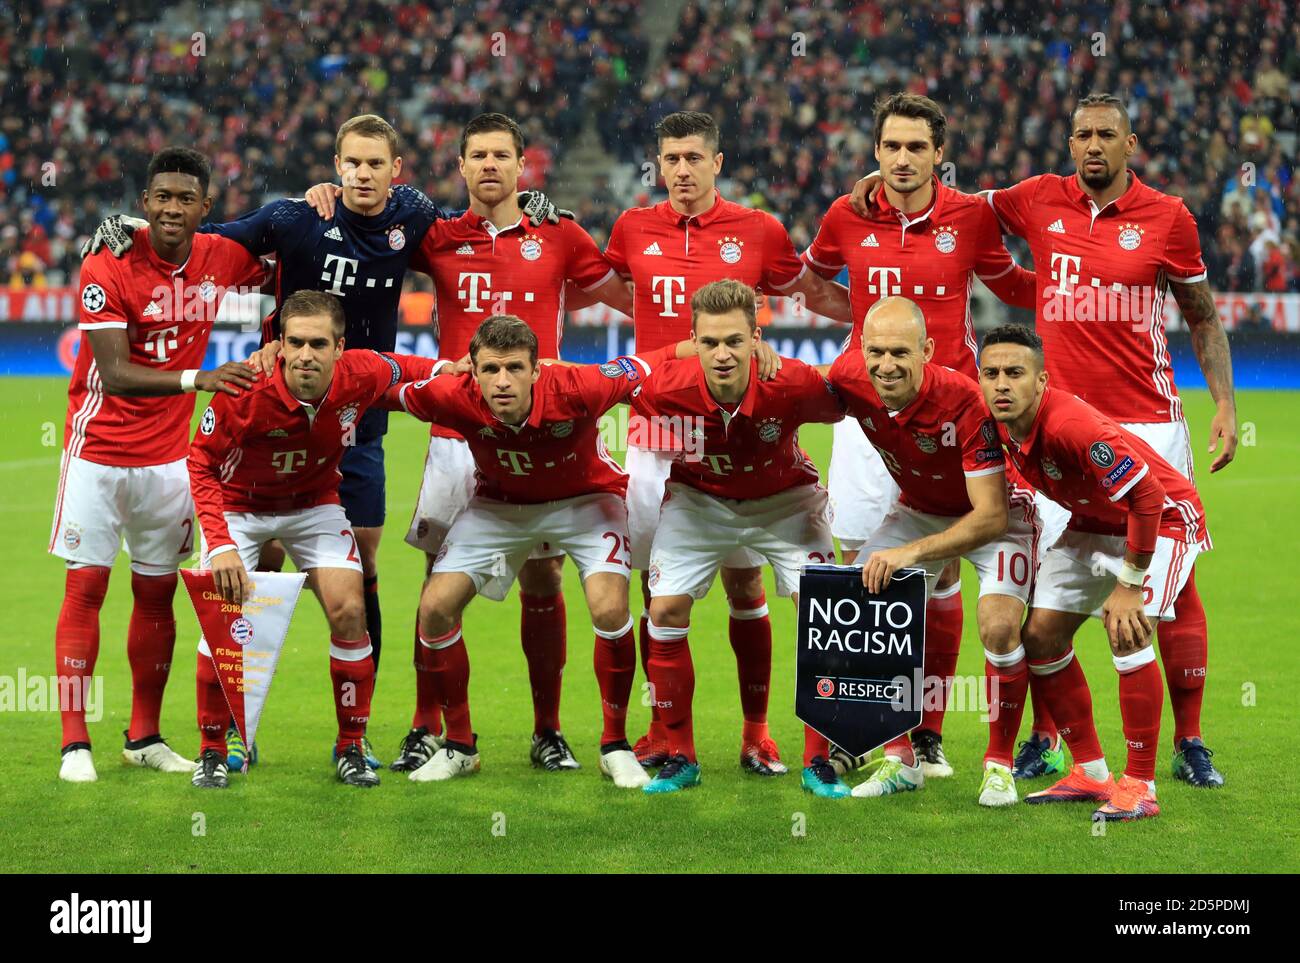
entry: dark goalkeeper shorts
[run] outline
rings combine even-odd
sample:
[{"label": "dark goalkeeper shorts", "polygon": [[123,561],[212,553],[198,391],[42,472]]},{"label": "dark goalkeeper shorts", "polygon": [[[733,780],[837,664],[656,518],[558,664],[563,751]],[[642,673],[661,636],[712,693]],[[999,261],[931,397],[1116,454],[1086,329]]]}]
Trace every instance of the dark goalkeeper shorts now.
[{"label": "dark goalkeeper shorts", "polygon": [[361,528],[378,527],[384,525],[386,510],[386,496],[383,439],[382,434],[346,448],[340,466],[342,477],[339,489],[341,503],[353,527]]}]

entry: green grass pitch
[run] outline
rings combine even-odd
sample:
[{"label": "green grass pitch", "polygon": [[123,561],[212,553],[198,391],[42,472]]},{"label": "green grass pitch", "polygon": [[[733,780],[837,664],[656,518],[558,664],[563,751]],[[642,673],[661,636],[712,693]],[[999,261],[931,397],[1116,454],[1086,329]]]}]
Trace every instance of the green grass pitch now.
[{"label": "green grass pitch", "polygon": [[[1294,605],[1300,441],[1296,394],[1256,392],[1239,396],[1245,444],[1229,470],[1210,478],[1202,445],[1212,408],[1204,392],[1186,396],[1215,549],[1197,564],[1212,634],[1204,732],[1228,781],[1221,791],[1193,790],[1170,778],[1169,712],[1166,706],[1158,773],[1162,816],[1094,835],[1087,805],[986,811],[975,802],[986,729],[974,712],[949,713],[944,742],[957,774],[908,796],[881,800],[817,800],[799,789],[800,727],[793,715],[794,612],[769,586],[775,642],[771,727],[794,773],[767,781],[739,771],[739,701],[720,588],[697,607],[691,637],[697,673],[696,726],[703,787],[669,798],[619,791],[597,773],[599,702],[591,666],[591,632],[572,564],[566,567],[570,654],[563,705],[564,728],[584,769],[551,775],[529,768],[530,705],[525,665],[518,642],[518,600],[473,603],[464,622],[473,666],[471,690],[484,772],[449,784],[418,785],[387,771],[378,789],[364,793],[338,785],[328,757],[335,722],[328,682],[326,624],[313,598],[302,598],[260,729],[261,763],[224,793],[193,790],[186,777],[127,768],[118,754],[131,703],[124,637],[131,604],[126,558],[119,558],[103,613],[98,673],[104,677],[105,717],[91,726],[100,781],[84,786],[58,782],[59,722],[55,712],[0,712],[0,819],[4,870],[12,872],[471,871],[1090,871],[1296,871],[1300,861],[1289,775],[1297,756],[1294,689],[1298,628]],[[62,563],[46,554],[67,385],[60,379],[0,379],[0,511],[9,561],[0,644],[0,676],[51,674],[53,634],[63,586]],[[380,556],[387,642],[369,732],[386,762],[409,725],[414,690],[410,638],[422,571],[421,557],[401,541],[422,466],[426,430],[396,415],[387,442],[390,524]],[[197,752],[193,676],[197,625],[182,588],[177,597],[178,641],[163,731],[182,754]],[[1094,622],[1080,636],[1078,650],[1093,687],[1100,732],[1113,766],[1123,759],[1115,677],[1100,629]],[[978,675],[984,664],[969,606],[959,673]],[[820,466],[827,465],[830,430],[806,428],[803,443]],[[629,721],[633,738],[643,732],[649,709],[636,705]]]}]

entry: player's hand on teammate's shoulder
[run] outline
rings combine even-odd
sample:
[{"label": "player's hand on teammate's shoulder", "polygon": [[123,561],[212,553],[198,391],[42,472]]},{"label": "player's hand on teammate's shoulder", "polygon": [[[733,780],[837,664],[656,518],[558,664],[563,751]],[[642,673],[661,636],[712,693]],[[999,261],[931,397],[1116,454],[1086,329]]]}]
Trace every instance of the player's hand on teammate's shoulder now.
[{"label": "player's hand on teammate's shoulder", "polygon": [[225,600],[237,604],[241,604],[251,595],[252,585],[247,572],[237,551],[225,551],[211,558],[209,562],[209,566],[214,578],[215,586]]},{"label": "player's hand on teammate's shoulder", "polygon": [[1215,473],[1233,461],[1238,444],[1238,432],[1235,405],[1225,404],[1219,407],[1211,423],[1210,430],[1210,441],[1208,452],[1214,454],[1222,439],[1223,448],[1210,467],[1211,473]]},{"label": "player's hand on teammate's shoulder", "polygon": [[773,380],[782,367],[782,359],[770,345],[760,339],[757,346],[755,354],[757,365],[757,372],[760,380],[766,381]]},{"label": "player's hand on teammate's shoulder", "polygon": [[281,342],[276,339],[264,345],[250,356],[245,363],[256,374],[271,374],[281,353]]},{"label": "player's hand on teammate's shoulder", "polygon": [[862,217],[868,216],[870,205],[874,201],[883,179],[879,171],[875,171],[856,181],[851,193],[850,204],[853,210]]},{"label": "player's hand on teammate's shoulder", "polygon": [[311,187],[304,195],[306,201],[322,220],[332,220],[334,216],[336,200],[342,195],[342,187],[336,184],[328,183],[320,183]]},{"label": "player's hand on teammate's shoulder", "polygon": [[1118,655],[1130,654],[1139,650],[1149,643],[1152,632],[1151,624],[1144,610],[1142,589],[1128,586],[1118,582],[1102,608],[1103,620],[1113,651]]},{"label": "player's hand on teammate's shoulder", "polygon": [[107,248],[114,257],[120,258],[132,247],[134,234],[137,229],[148,226],[147,220],[126,215],[117,214],[110,216],[100,223],[81,248],[80,255],[83,260],[90,255],[96,253],[103,248]]},{"label": "player's hand on teammate's shoulder", "polygon": [[257,375],[248,364],[241,362],[227,362],[214,370],[199,371],[195,378],[195,385],[198,390],[215,393],[221,392],[233,396],[238,396],[241,390],[252,388]]},{"label": "player's hand on teammate's shoulder", "polygon": [[444,368],[443,373],[454,375],[468,374],[473,372],[473,365],[470,356],[467,352],[463,357],[458,360],[453,364]]},{"label": "player's hand on teammate's shoulder", "polygon": [[536,190],[519,192],[518,201],[521,209],[526,218],[535,226],[539,226],[544,223],[558,224],[561,217],[571,220],[576,220],[573,211],[557,208],[543,192]]}]

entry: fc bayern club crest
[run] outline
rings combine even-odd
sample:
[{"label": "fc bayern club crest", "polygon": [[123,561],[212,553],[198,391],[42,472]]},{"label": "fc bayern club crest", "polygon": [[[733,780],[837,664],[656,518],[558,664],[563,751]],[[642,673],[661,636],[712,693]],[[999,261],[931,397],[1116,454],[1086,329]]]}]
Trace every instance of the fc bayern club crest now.
[{"label": "fc bayern club crest", "polygon": [[1046,476],[1054,480],[1060,480],[1062,477],[1062,473],[1057,465],[1050,459],[1045,458],[1041,460],[1041,466],[1043,471]]},{"label": "fc bayern club crest", "polygon": [[762,420],[758,427],[758,436],[761,441],[765,443],[774,443],[780,438],[781,428],[781,420],[776,418],[770,418]]},{"label": "fc bayern club crest", "polygon": [[80,527],[70,524],[66,526],[63,535],[63,541],[66,548],[71,551],[75,551],[80,546],[82,539]]},{"label": "fc bayern club crest", "polygon": [[932,232],[935,238],[935,246],[938,251],[943,254],[950,254],[956,249],[958,230],[950,226],[940,226]]},{"label": "fc bayern club crest", "polygon": [[933,454],[939,449],[935,439],[919,434],[914,435],[914,439],[919,449],[926,454]]},{"label": "fc bayern club crest", "polygon": [[741,258],[742,254],[743,242],[738,237],[730,236],[725,236],[718,241],[720,258],[727,264],[736,264]]},{"label": "fc bayern club crest", "polygon": [[242,646],[246,646],[254,638],[254,628],[252,622],[242,616],[233,621],[230,626],[230,636],[233,641]]},{"label": "fc bayern club crest", "polygon": [[355,404],[349,404],[339,409],[338,415],[339,421],[342,426],[347,426],[356,420],[359,407]]},{"label": "fc bayern club crest", "polygon": [[404,248],[406,241],[404,233],[400,227],[389,230],[388,237],[388,242],[391,249],[398,252]]},{"label": "fc bayern club crest", "polygon": [[550,432],[554,438],[561,439],[566,437],[573,433],[574,423],[571,421],[555,422],[551,425]]},{"label": "fc bayern club crest", "polygon": [[536,261],[541,257],[542,251],[541,239],[537,235],[528,234],[522,239],[520,247],[520,253],[523,258],[528,261]]},{"label": "fc bayern club crest", "polygon": [[1121,226],[1118,238],[1118,243],[1121,248],[1127,251],[1132,251],[1136,249],[1140,246],[1144,232],[1138,225],[1130,223],[1126,223]]}]

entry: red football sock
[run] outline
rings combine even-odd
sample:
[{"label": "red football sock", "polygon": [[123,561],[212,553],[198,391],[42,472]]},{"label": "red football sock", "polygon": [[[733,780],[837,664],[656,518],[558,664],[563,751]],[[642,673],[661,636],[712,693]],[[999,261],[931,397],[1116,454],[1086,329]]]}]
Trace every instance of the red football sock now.
[{"label": "red football sock", "polygon": [[761,594],[754,600],[730,600],[729,639],[736,658],[742,713],[745,724],[742,740],[746,745],[755,744],[767,738],[767,717],[772,659],[772,632],[765,595]]},{"label": "red football sock", "polygon": [[885,755],[898,757],[906,766],[912,767],[916,765],[915,754],[909,736],[905,734],[885,744],[882,751]]},{"label": "red football sock", "polygon": [[1095,728],[1090,690],[1074,650],[1070,649],[1065,655],[1053,660],[1030,661],[1029,671],[1037,676],[1038,685],[1046,706],[1070,749],[1075,765],[1104,759]]},{"label": "red football sock", "polygon": [[132,674],[132,714],[127,738],[134,740],[160,733],[160,714],[164,690],[170,671],[176,635],[173,600],[178,580],[176,573],[164,576],[146,576],[132,571],[132,587],[134,602],[128,630],[127,651]]},{"label": "red football sock", "polygon": [[210,655],[200,650],[197,655],[196,686],[197,719],[201,738],[200,753],[209,749],[215,749],[224,757],[227,753],[225,735],[231,720],[230,708],[221,689],[218,677]]},{"label": "red football sock", "polygon": [[614,632],[606,632],[596,629],[593,663],[602,701],[603,729],[600,741],[601,746],[626,741],[626,718],[636,670],[636,639],[632,620],[629,616],[626,626]]},{"label": "red football sock", "polygon": [[1194,570],[1174,604],[1174,620],[1160,623],[1157,632],[1157,643],[1164,669],[1174,720],[1173,740],[1176,752],[1183,739],[1199,738],[1202,734],[1200,721],[1208,657],[1208,631],[1205,611],[1194,582]]},{"label": "red football sock", "polygon": [[1050,712],[1047,708],[1041,690],[1040,676],[1031,671],[1029,677],[1029,688],[1032,713],[1031,734],[1038,738],[1046,738],[1053,748],[1057,744],[1059,734]]},{"label": "red football sock", "polygon": [[65,591],[56,626],[55,647],[63,746],[90,742],[85,720],[85,697],[89,693],[99,648],[99,613],[105,597],[111,571],[108,567],[93,566],[66,570]]},{"label": "red football sock", "polygon": [[919,727],[941,735],[948,697],[957,663],[963,628],[963,610],[959,582],[947,589],[940,590],[932,595],[926,606],[926,627],[922,716]]},{"label": "red football sock", "polygon": [[414,655],[414,664],[416,675],[416,708],[412,718],[411,729],[423,727],[431,734],[436,735],[442,733],[442,717],[441,708],[438,702],[432,652],[421,642],[417,625],[415,634]]},{"label": "red football sock", "polygon": [[534,709],[534,731],[539,734],[545,730],[560,731],[559,715],[563,670],[566,660],[566,614],[563,594],[544,596],[525,595],[521,592],[522,613],[520,629],[523,649],[527,662]]},{"label": "red football sock", "polygon": [[[641,614],[638,627],[638,642],[640,661],[644,676],[649,682],[649,666],[650,650],[649,619],[648,610]],[[661,717],[661,712],[656,700],[652,698],[650,702],[651,714],[651,721],[647,735],[651,743],[662,744],[667,743],[667,733]]]},{"label": "red football sock", "polygon": [[473,747],[474,743],[468,696],[470,666],[460,624],[454,629],[445,635],[430,640],[421,635],[421,643],[431,651],[436,694],[443,713],[447,740]]},{"label": "red football sock", "polygon": [[331,635],[330,644],[330,672],[334,695],[338,728],[336,747],[341,754],[349,745],[360,745],[368,723],[375,680],[375,671],[371,644],[368,633],[358,640],[347,640]]},{"label": "red football sock", "polygon": [[659,627],[651,623],[648,627],[650,639],[649,670],[653,696],[661,711],[661,718],[665,727],[670,755],[685,755],[690,762],[696,761],[693,737],[692,704],[695,678],[688,642],[688,628]]},{"label": "red football sock", "polygon": [[1153,649],[1149,647],[1131,655],[1112,657],[1119,675],[1119,698],[1123,729],[1128,749],[1127,761],[1124,772],[1128,776],[1149,781],[1155,779],[1155,764],[1163,699],[1163,688]]},{"label": "red football sock", "polygon": [[810,766],[814,758],[819,757],[829,762],[830,746],[829,740],[805,724],[804,731],[804,746],[803,763],[804,767]]},{"label": "red football sock", "polygon": [[1029,674],[1023,646],[1018,646],[1011,654],[997,654],[986,651],[986,691],[989,708],[989,742],[984,758],[984,762],[995,762],[1010,768],[1013,762],[1015,742],[1023,716],[1024,704],[1029,684]]}]

